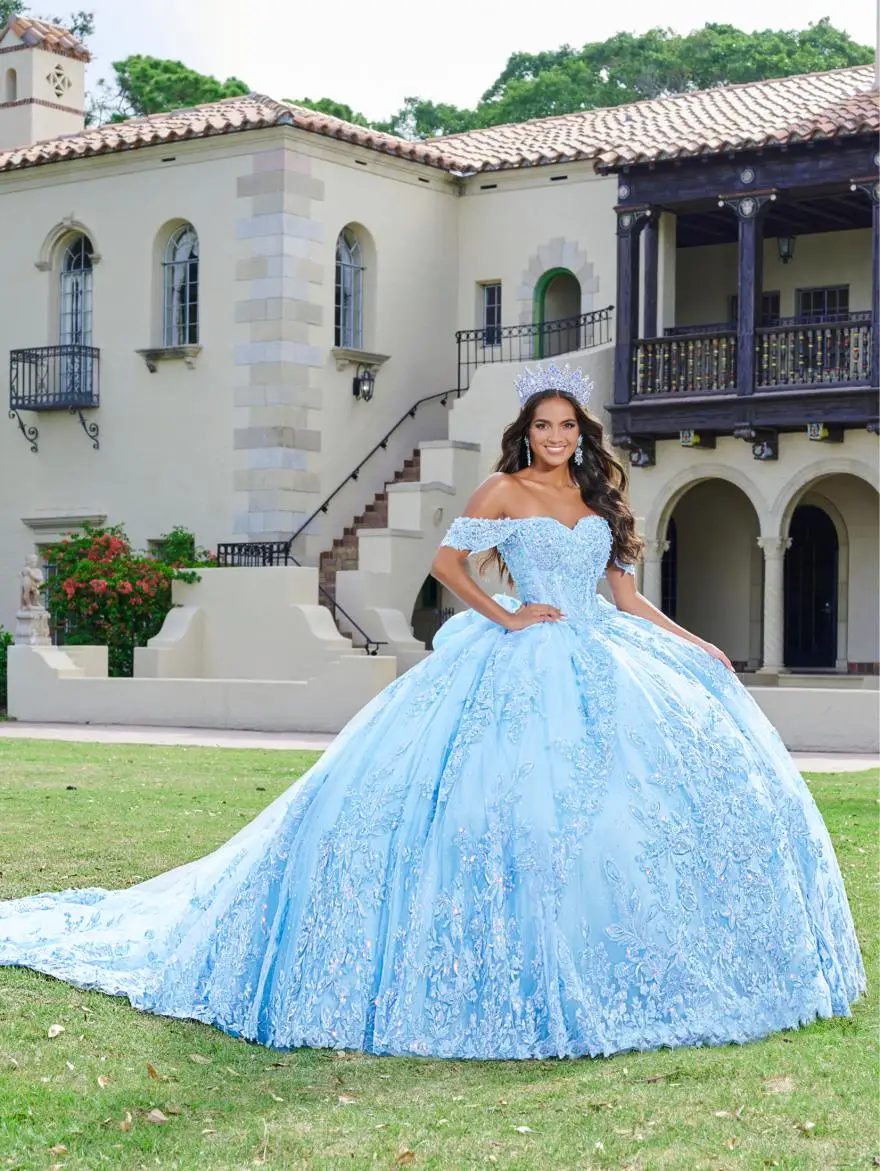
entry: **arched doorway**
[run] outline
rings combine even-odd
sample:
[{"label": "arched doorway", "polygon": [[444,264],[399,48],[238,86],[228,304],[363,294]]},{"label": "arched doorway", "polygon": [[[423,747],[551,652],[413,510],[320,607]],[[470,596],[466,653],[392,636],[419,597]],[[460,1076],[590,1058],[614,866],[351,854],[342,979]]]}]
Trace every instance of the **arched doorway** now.
[{"label": "arched doorway", "polygon": [[663,554],[661,564],[661,609],[665,615],[675,621],[677,610],[677,577],[678,567],[677,544],[677,524],[674,516],[669,519],[666,532],[666,541],[667,547]]},{"label": "arched doorway", "polygon": [[581,348],[581,334],[580,323],[576,320],[581,314],[582,295],[579,281],[569,269],[555,268],[543,274],[535,288],[535,324],[540,327],[536,340],[536,357],[548,357],[564,353],[574,352]]},{"label": "arched doorway", "polygon": [[784,661],[787,667],[797,669],[834,669],[837,659],[838,583],[839,542],[835,525],[823,508],[810,504],[801,504],[794,510],[789,531],[791,543],[785,558],[785,602]]},{"label": "arched doorway", "polygon": [[683,626],[722,648],[739,670],[754,670],[760,665],[762,650],[762,554],[757,541],[761,527],[753,504],[741,489],[724,479],[708,479],[694,484],[679,498],[666,524],[664,539],[669,543],[660,566],[661,605],[665,613]]},{"label": "arched doorway", "polygon": [[423,583],[414,605],[411,621],[414,637],[430,648],[435,634],[443,624],[455,611],[448,604],[448,598],[443,588],[430,573]]}]

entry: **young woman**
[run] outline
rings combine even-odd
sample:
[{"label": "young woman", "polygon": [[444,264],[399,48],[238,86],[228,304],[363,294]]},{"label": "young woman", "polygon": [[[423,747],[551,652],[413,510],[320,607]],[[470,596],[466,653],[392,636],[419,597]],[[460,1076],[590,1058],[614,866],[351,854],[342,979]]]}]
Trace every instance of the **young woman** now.
[{"label": "young woman", "polygon": [[[277,1047],[314,1046],[462,1058],[522,1058],[608,1054],[627,1049],[742,1042],[834,1014],[845,1015],[864,987],[864,971],[841,877],[822,818],[778,736],[736,679],[723,652],[672,623],[637,593],[632,570],[640,548],[624,498],[625,476],[586,409],[588,385],[578,372],[547,367],[519,381],[521,414],[504,434],[502,463],[450,528],[433,571],[472,608],[442,627],[433,655],[391,685],[354,720],[310,772],[216,853],[125,891],[70,891],[0,904],[0,963],[37,969],[75,984],[121,995],[148,1012],[209,1022],[230,1033]],[[465,569],[468,552],[483,552],[515,580],[520,599],[486,596]],[[605,573],[616,606],[596,594]]]}]

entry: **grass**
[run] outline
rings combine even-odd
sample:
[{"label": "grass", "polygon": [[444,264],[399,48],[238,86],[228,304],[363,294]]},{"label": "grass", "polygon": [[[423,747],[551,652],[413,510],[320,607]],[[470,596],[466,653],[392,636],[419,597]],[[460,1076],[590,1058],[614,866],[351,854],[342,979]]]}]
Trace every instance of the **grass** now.
[{"label": "grass", "polygon": [[[813,778],[812,783],[838,850],[869,968],[870,992],[850,1018],[828,1021],[741,1048],[689,1049],[566,1062],[476,1063],[394,1059],[305,1051],[279,1053],[237,1041],[203,1025],[147,1017],[114,998],[80,992],[34,973],[0,968],[0,1169],[178,1168],[218,1171],[259,1166],[282,1169],[391,1168],[628,1168],[634,1171],[868,1168],[880,1162],[876,1088],[877,1036],[876,843],[878,774],[870,772]],[[315,754],[0,741],[0,898],[71,885],[125,885],[210,851],[269,802],[315,759]],[[47,1034],[54,1023],[66,1030],[51,1041]]]}]

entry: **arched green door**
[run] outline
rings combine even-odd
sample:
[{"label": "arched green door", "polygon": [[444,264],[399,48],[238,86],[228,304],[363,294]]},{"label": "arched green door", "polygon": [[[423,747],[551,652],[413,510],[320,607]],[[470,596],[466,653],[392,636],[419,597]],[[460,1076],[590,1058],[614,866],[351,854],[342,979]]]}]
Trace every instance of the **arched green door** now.
[{"label": "arched green door", "polygon": [[581,312],[581,290],[579,282],[570,270],[563,268],[554,268],[543,274],[535,286],[534,301],[534,322],[537,327],[535,341],[535,358],[541,358],[576,351],[581,347],[581,331],[579,319]]}]

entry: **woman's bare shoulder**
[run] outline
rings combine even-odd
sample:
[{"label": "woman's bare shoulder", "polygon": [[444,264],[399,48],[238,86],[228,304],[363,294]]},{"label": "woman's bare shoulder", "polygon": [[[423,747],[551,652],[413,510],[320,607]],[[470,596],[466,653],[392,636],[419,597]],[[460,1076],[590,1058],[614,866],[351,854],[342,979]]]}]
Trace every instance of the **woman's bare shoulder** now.
[{"label": "woman's bare shoulder", "polygon": [[496,472],[489,476],[472,495],[463,512],[464,516],[498,519],[508,515],[511,499],[515,498],[516,488],[514,477],[506,473]]}]

